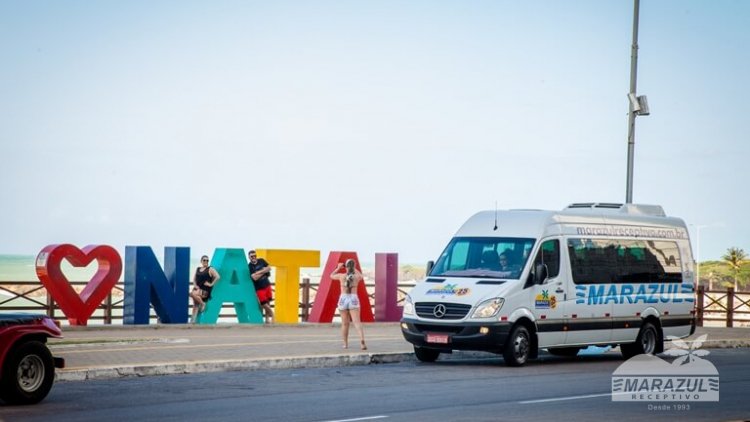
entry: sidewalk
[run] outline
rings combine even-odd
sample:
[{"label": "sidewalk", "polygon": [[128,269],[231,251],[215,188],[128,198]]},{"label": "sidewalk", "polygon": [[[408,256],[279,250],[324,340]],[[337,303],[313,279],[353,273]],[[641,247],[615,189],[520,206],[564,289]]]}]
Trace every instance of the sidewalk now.
[{"label": "sidewalk", "polygon": [[[415,360],[412,346],[403,339],[398,323],[370,323],[364,325],[368,350],[360,351],[358,338],[352,326],[350,333],[350,349],[342,349],[340,326],[331,324],[266,325],[246,324],[64,327],[64,339],[50,339],[49,344],[54,356],[66,358],[66,368],[57,371],[57,381],[67,381],[123,377],[258,369],[330,367],[396,362]],[[703,346],[707,348],[750,347],[750,328],[699,327],[692,339],[708,333],[708,339]]]}]

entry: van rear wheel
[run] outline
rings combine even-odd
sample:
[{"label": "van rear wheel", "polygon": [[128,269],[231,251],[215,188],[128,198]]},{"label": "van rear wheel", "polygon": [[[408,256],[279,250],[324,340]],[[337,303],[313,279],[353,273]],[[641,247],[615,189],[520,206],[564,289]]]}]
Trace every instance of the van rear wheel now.
[{"label": "van rear wheel", "polygon": [[436,361],[440,354],[440,351],[433,349],[431,349],[414,346],[414,351],[416,356],[419,361],[424,362],[432,362]]},{"label": "van rear wheel", "polygon": [[512,330],[507,343],[503,354],[506,365],[515,367],[524,365],[529,359],[531,352],[531,337],[527,328],[522,325],[517,325]]},{"label": "van rear wheel", "polygon": [[653,355],[656,351],[661,349],[659,342],[662,341],[655,326],[651,322],[647,322],[641,327],[635,343],[623,344],[620,345],[622,355],[626,359],[642,354],[649,354]]}]

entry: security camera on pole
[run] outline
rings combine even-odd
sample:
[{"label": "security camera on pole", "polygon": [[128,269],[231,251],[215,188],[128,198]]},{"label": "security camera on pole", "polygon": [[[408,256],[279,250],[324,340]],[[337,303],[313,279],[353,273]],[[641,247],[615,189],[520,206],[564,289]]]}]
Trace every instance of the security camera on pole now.
[{"label": "security camera on pole", "polygon": [[650,114],[646,96],[636,96],[637,67],[638,37],[639,7],[639,0],[634,0],[633,40],[631,50],[631,67],[630,90],[628,94],[630,105],[629,112],[628,135],[628,153],[627,174],[626,197],[626,203],[632,203],[634,146],[635,116],[640,115],[645,116]]}]

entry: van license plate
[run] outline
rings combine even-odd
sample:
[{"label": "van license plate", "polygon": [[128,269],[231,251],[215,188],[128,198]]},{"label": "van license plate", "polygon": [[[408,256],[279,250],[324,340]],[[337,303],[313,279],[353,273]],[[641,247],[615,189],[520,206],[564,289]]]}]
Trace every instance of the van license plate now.
[{"label": "van license plate", "polygon": [[429,343],[447,344],[449,343],[449,339],[448,335],[438,334],[427,334],[426,337],[426,342]]}]

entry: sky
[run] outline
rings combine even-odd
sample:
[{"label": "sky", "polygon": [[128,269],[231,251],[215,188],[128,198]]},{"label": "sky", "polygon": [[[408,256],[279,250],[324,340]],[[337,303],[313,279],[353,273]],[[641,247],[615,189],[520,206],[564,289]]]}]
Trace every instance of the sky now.
[{"label": "sky", "polygon": [[[401,263],[423,264],[436,257],[463,222],[478,210],[524,208],[559,210],[574,202],[624,202],[626,193],[627,129],[633,14],[633,1],[390,1],[86,1],[0,0],[0,254],[36,254],[49,243],[108,244],[123,252],[126,245],[150,245],[160,257],[163,246],[190,246],[192,255],[210,254],[219,247],[321,250],[321,266],[330,250],[354,250],[363,261],[374,261],[375,252],[396,252]],[[750,251],[749,196],[744,192],[749,176],[750,1],[642,0],[640,7],[637,95],[647,95],[652,115],[636,118],[633,203],[660,204],[668,215],[685,219],[691,233],[694,253],[699,260],[720,259],[730,246]]]}]

